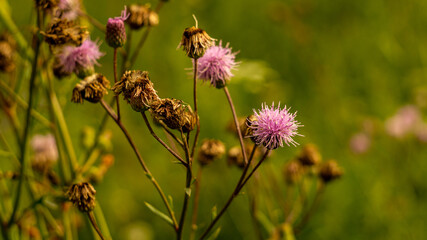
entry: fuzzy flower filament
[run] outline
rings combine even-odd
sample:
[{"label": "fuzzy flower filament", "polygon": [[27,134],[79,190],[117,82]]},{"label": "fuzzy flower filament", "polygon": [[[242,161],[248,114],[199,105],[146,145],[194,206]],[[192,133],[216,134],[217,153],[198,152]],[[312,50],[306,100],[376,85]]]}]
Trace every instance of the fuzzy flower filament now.
[{"label": "fuzzy flower filament", "polygon": [[213,46],[207,49],[205,53],[202,57],[198,59],[198,71],[197,73],[199,78],[205,81],[209,81],[211,85],[217,88],[223,88],[227,83],[233,75],[231,70],[235,69],[238,64],[235,60],[235,56],[237,52],[233,53],[231,48],[229,48],[228,42],[225,47],[222,47],[222,43],[221,40],[218,46]]},{"label": "fuzzy flower filament", "polygon": [[254,120],[250,121],[249,128],[253,129],[253,134],[249,137],[253,137],[255,141],[258,145],[262,145],[271,150],[279,147],[284,147],[284,144],[290,146],[290,144],[294,145],[294,146],[299,144],[294,141],[293,137],[297,136],[301,136],[297,131],[302,125],[295,120],[296,113],[290,113],[286,106],[282,110],[280,107],[280,102],[276,109],[273,102],[271,108],[264,103],[262,106],[261,110],[254,110]]}]

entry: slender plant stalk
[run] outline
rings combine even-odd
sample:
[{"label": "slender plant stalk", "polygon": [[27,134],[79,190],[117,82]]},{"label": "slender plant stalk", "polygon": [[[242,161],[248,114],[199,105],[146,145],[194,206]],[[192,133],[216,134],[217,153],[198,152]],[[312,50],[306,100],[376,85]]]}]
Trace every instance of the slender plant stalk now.
[{"label": "slender plant stalk", "polygon": [[299,223],[294,229],[295,229],[295,235],[299,234],[302,230],[303,228],[308,222],[313,212],[314,212],[318,205],[320,201],[321,196],[324,191],[324,183],[322,182],[320,182],[317,189],[316,194],[312,203],[310,207],[306,212]]},{"label": "slender plant stalk", "polygon": [[[114,78],[116,84],[117,82],[117,48],[114,48],[114,55],[113,62],[114,74]],[[117,106],[117,112],[118,120],[122,119],[121,118],[120,113],[119,96],[117,95],[115,95]]]},{"label": "slender plant stalk", "polygon": [[136,47],[136,48],[127,63],[125,63],[125,68],[132,68],[135,63],[140,52],[149,35],[151,28],[152,27],[147,27],[147,28],[141,38]]},{"label": "slender plant stalk", "polygon": [[156,135],[151,126],[146,116],[145,112],[141,112],[141,114],[148,129],[153,137],[160,143],[176,158],[185,166],[188,164],[173,150],[161,139]]},{"label": "slender plant stalk", "polygon": [[[245,180],[241,181],[244,177],[244,176],[243,172],[242,175],[232,194],[224,206],[219,213],[210,224],[199,239],[201,240],[207,237],[209,233],[212,229],[214,226],[225,212],[230,205],[231,203],[234,199],[239,193],[246,183],[257,169],[260,165],[266,158],[268,156],[269,150],[267,150],[265,154],[264,154],[259,162],[255,167],[250,173]],[[246,170],[250,164],[251,159],[252,161],[252,156],[248,163],[245,167]],[[253,151],[254,153],[255,151],[255,146]]]},{"label": "slender plant stalk", "polygon": [[161,122],[159,123],[163,126],[162,127],[169,136],[170,136],[178,143],[183,147],[184,147],[184,143],[172,132],[169,129],[163,122]]},{"label": "slender plant stalk", "polygon": [[197,177],[195,183],[195,195],[193,205],[192,220],[190,236],[190,240],[192,240],[195,238],[195,234],[197,229],[197,225],[198,211],[200,195],[200,182],[201,182],[203,166],[200,166],[197,173]]},{"label": "slender plant stalk", "polygon": [[104,234],[107,239],[111,239],[111,235],[107,224],[101,207],[98,201],[96,201],[96,206],[94,210],[93,211],[96,218],[97,219],[97,223],[99,227]]},{"label": "slender plant stalk", "polygon": [[[36,32],[34,36],[35,40],[35,50],[34,61],[33,59],[31,74],[29,84],[29,100],[25,123],[24,134],[21,143],[20,148],[21,152],[20,154],[21,160],[20,179],[18,185],[17,191],[17,195],[12,213],[8,223],[10,227],[13,223],[20,204],[22,190],[25,172],[26,164],[27,166],[26,159],[27,143],[30,129],[31,121],[31,110],[33,107],[33,98],[35,87],[35,81],[37,73],[38,56],[39,56],[41,42],[39,37]],[[37,11],[37,25],[40,29],[41,23],[41,17],[39,11]]]},{"label": "slender plant stalk", "polygon": [[174,213],[168,201],[168,200],[160,186],[152,175],[145,162],[141,156],[135,144],[130,136],[128,132],[122,123],[118,118],[113,109],[103,100],[101,100],[101,104],[111,117],[116,123],[122,131],[131,146],[137,157],[147,177],[153,184],[156,189],[160,195],[168,211],[171,218],[172,218],[173,224],[175,231],[178,231],[178,224],[175,217]]},{"label": "slender plant stalk", "polygon": [[188,145],[183,132],[181,128],[181,136],[185,146],[185,150],[187,162],[186,169],[187,167],[186,176],[186,185],[184,197],[183,205],[180,218],[178,231],[177,234],[177,238],[178,240],[182,239],[182,236],[185,220],[186,215],[188,207],[189,199],[191,195],[191,191],[192,171],[192,163],[191,159]]},{"label": "slender plant stalk", "polygon": [[101,239],[104,240],[105,240],[105,239],[97,224],[96,223],[94,215],[92,211],[87,213],[89,219],[92,225],[98,234]]},{"label": "slender plant stalk", "polygon": [[196,132],[192,148],[191,153],[191,158],[194,156],[195,150],[197,143],[200,131],[200,123],[198,114],[197,99],[197,81],[198,63],[198,58],[194,59],[194,65],[193,70],[194,68],[193,77],[193,89],[194,109],[194,113],[196,117]]},{"label": "slender plant stalk", "polygon": [[124,55],[123,56],[122,61],[121,72],[123,75],[126,70],[126,64],[128,63],[128,59],[130,54],[130,49],[131,49],[133,34],[134,32],[131,28],[130,30],[127,34],[127,39],[125,47],[125,50],[123,50],[127,53]]},{"label": "slender plant stalk", "polygon": [[239,124],[237,116],[233,102],[230,94],[228,90],[227,86],[225,86],[224,89],[227,99],[230,105],[231,110],[233,115],[234,121],[240,144],[242,152],[243,157],[246,164],[248,164],[248,159],[247,159],[245,147],[242,135]]}]

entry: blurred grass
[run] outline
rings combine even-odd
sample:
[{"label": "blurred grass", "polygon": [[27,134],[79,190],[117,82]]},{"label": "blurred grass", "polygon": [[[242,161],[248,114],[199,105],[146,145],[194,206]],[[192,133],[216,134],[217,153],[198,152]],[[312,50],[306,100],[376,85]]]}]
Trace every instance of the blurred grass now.
[{"label": "blurred grass", "polygon": [[[348,148],[348,141],[351,135],[361,129],[362,122],[367,116],[381,122],[400,106],[415,102],[414,90],[425,87],[427,56],[427,2],[412,0],[405,1],[391,0],[360,1],[292,0],[283,1],[227,0],[170,0],[160,12],[160,25],[153,30],[134,68],[148,71],[161,97],[173,97],[192,103],[192,81],[188,69],[192,62],[177,48],[183,29],[193,24],[192,14],[196,14],[200,26],[213,37],[230,43],[242,63],[229,87],[240,115],[248,115],[263,102],[280,102],[298,111],[298,119],[304,126],[300,132],[306,137],[297,139],[301,144],[311,142],[318,144],[325,158],[336,158],[345,169],[345,176],[327,189],[317,213],[299,239],[427,239],[427,184],[425,180],[427,151],[424,145],[410,139],[399,141],[379,135],[373,139],[373,147],[365,156],[352,155]],[[144,176],[130,148],[116,126],[110,122],[107,127],[113,130],[115,164],[102,183],[97,186],[97,198],[102,206],[114,239],[141,239],[146,231],[146,239],[169,239],[175,234],[143,205],[144,200],[163,210],[160,199]],[[174,196],[175,211],[180,211],[184,184],[184,169],[171,163],[172,159],[150,136],[139,115],[123,103],[123,118],[154,175],[167,194]],[[201,129],[201,138],[210,137],[222,139],[230,147],[238,144],[236,139],[223,131],[231,116],[224,93],[201,83],[199,94]],[[206,169],[202,184],[200,219],[208,219],[213,202],[220,208],[237,180],[239,170],[227,168],[225,161],[219,161]],[[72,87],[76,80],[69,79],[56,83],[75,146],[79,145],[80,130],[86,125],[97,126],[103,113],[100,106],[88,104],[76,105],[69,102]],[[239,197],[221,221],[222,230],[219,239],[254,239],[251,222],[242,220],[250,219],[246,197]],[[135,1],[85,1],[86,11],[104,24],[109,17],[118,16],[124,5]],[[33,16],[28,0],[12,0],[11,5],[14,18],[28,39],[31,29],[28,24]],[[277,150],[271,162],[278,170],[297,153],[299,148],[285,148]],[[101,50],[107,53],[98,69],[112,80],[112,50],[102,43]],[[92,39],[104,39],[103,35],[96,29],[91,29]],[[38,107],[42,108],[47,105],[41,100]]]}]

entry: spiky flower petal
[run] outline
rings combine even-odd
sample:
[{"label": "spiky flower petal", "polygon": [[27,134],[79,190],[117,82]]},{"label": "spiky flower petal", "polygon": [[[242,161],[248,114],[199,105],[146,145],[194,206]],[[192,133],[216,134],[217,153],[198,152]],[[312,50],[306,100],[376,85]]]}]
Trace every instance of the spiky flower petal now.
[{"label": "spiky flower petal", "polygon": [[231,48],[229,48],[228,42],[225,47],[222,47],[222,41],[220,41],[218,46],[213,46],[207,49],[205,53],[202,57],[198,59],[198,71],[197,73],[199,78],[206,81],[210,81],[211,85],[217,88],[221,88],[224,87],[233,75],[231,71],[233,69],[239,64],[235,62],[235,56],[237,53],[233,53]]},{"label": "spiky flower petal", "polygon": [[295,145],[299,144],[292,139],[296,136],[301,136],[297,131],[299,126],[303,126],[295,120],[296,113],[290,113],[286,106],[282,110],[280,107],[280,102],[276,109],[273,102],[271,107],[267,106],[264,102],[262,105],[262,109],[257,111],[254,108],[254,113],[255,119],[251,121],[249,127],[253,129],[253,133],[250,137],[254,137],[255,141],[258,145],[262,145],[269,149],[275,149],[279,147],[283,147],[284,143],[289,146],[290,144]]}]

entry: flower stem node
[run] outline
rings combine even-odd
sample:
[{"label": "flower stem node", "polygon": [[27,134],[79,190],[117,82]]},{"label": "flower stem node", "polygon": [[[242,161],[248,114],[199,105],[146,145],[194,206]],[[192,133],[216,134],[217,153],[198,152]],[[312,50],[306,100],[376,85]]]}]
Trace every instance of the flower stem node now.
[{"label": "flower stem node", "polygon": [[189,132],[193,130],[196,124],[196,116],[193,112],[190,106],[182,102],[181,100],[165,98],[153,103],[153,104],[150,110],[153,116],[159,121],[161,121],[166,124],[169,128],[174,129],[181,129],[185,133]]},{"label": "flower stem node", "polygon": [[215,41],[215,39],[211,38],[205,31],[199,28],[197,28],[193,26],[185,29],[180,43],[177,48],[182,48],[185,52],[188,57],[195,59],[197,59],[203,56],[206,50],[210,47],[214,45]]},{"label": "flower stem node", "polygon": [[71,101],[77,103],[83,103],[83,99],[92,103],[97,103],[102,99],[104,95],[108,93],[107,89],[109,88],[110,84],[108,80],[101,74],[96,73],[90,76],[89,76],[82,80],[77,84],[73,90],[73,95]]},{"label": "flower stem node", "polygon": [[106,27],[106,41],[108,45],[114,48],[118,48],[123,46],[125,43],[127,39],[125,25],[124,26],[124,22],[129,16],[129,12],[128,14],[125,6],[125,8],[121,13],[121,17],[109,18]]},{"label": "flower stem node", "polygon": [[56,46],[61,46],[66,44],[70,44],[80,46],[83,42],[89,35],[88,31],[84,28],[76,25],[73,21],[69,21],[65,19],[54,18],[46,31],[41,33],[44,37],[45,41],[51,46],[55,47]]},{"label": "flower stem node", "polygon": [[338,163],[334,160],[329,160],[320,167],[319,173],[319,177],[326,183],[330,182],[341,177],[343,173],[343,170],[339,167]]},{"label": "flower stem node", "polygon": [[81,211],[84,212],[91,212],[95,207],[95,197],[96,191],[93,186],[89,183],[87,182],[82,182],[84,183],[73,184],[69,189],[66,194],[71,202]]},{"label": "flower stem node", "polygon": [[130,27],[132,29],[136,30],[140,29],[145,26],[157,26],[159,22],[159,17],[157,13],[151,9],[149,4],[142,5],[138,4],[133,4],[129,6],[129,13],[130,13],[129,17],[126,21],[126,22]]},{"label": "flower stem node", "polygon": [[153,103],[159,101],[160,99],[157,94],[157,91],[154,89],[153,84],[150,80],[148,71],[133,70],[131,71],[126,71],[121,78],[112,88],[112,89],[116,95],[123,94],[125,100],[131,105],[132,109],[138,112],[143,112],[149,109]]},{"label": "flower stem node", "polygon": [[306,144],[303,148],[299,156],[298,155],[298,159],[303,166],[312,166],[316,165],[320,163],[322,159],[322,157],[316,145],[312,144]]},{"label": "flower stem node", "polygon": [[225,152],[225,146],[221,141],[213,139],[205,139],[202,143],[198,153],[198,159],[199,163],[203,166],[208,164],[221,157]]}]

